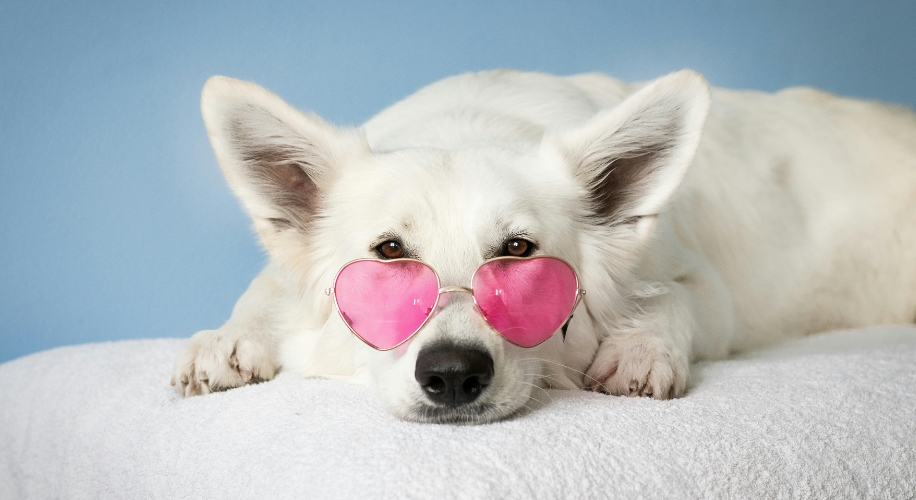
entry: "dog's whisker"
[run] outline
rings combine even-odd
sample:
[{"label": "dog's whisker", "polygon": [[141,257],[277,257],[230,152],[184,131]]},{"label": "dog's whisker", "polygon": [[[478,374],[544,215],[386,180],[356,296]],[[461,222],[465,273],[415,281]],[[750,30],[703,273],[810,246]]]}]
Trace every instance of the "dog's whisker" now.
[{"label": "dog's whisker", "polygon": [[553,399],[549,398],[545,401],[539,398],[535,397],[531,394],[529,394],[528,397],[531,400],[535,401],[540,407],[544,407],[548,405],[548,403],[553,403]]},{"label": "dog's whisker", "polygon": [[[524,374],[524,377],[532,377],[536,379],[548,379],[554,382],[558,383],[560,382],[551,375],[529,374]],[[550,388],[554,387],[549,387],[545,388],[532,383],[528,383],[529,385],[533,385],[538,388],[546,392]]]},{"label": "dog's whisker", "polygon": [[532,413],[536,410],[524,402],[516,411],[516,413],[521,413],[517,410],[525,409],[528,413]]},{"label": "dog's whisker", "polygon": [[519,361],[529,360],[547,362],[552,363],[561,367],[582,375],[587,378],[590,379],[600,385],[604,385],[600,381],[591,376],[586,373],[564,364],[556,361],[542,358],[525,358]]},{"label": "dog's whisker", "polygon": [[[546,390],[535,385],[527,382],[522,381],[523,384],[536,388],[540,389],[545,392],[545,393],[548,397],[551,403],[552,402],[553,402],[552,396]],[[529,398],[532,399],[537,402],[543,406],[546,406],[544,402],[530,394],[529,393]]]},{"label": "dog's whisker", "polygon": [[544,374],[542,375],[531,375],[537,377],[541,379],[544,379],[549,380],[555,383],[559,384],[561,382],[557,378],[550,374]]}]

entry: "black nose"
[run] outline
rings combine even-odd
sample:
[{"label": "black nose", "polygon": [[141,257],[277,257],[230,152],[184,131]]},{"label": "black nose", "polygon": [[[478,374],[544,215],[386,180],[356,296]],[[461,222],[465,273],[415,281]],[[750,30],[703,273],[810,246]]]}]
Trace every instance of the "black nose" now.
[{"label": "black nose", "polygon": [[460,405],[472,402],[480,395],[492,380],[494,372],[492,357],[483,349],[464,347],[449,343],[430,345],[420,351],[416,364],[415,377],[429,398],[435,402],[448,405]]}]

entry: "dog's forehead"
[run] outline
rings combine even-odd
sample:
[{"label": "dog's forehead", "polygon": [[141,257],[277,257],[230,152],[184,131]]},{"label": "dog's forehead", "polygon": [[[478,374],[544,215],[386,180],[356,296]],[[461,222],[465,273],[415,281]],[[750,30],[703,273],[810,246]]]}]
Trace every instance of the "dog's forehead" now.
[{"label": "dog's forehead", "polygon": [[398,236],[422,259],[443,272],[455,271],[464,273],[492,255],[505,240],[517,234],[538,232],[539,219],[537,213],[540,200],[531,191],[531,180],[523,178],[525,166],[538,161],[537,155],[527,151],[505,148],[487,147],[453,151],[429,149],[402,151],[381,156],[371,182],[364,183],[363,189],[374,201],[366,204],[368,216],[386,231]]}]

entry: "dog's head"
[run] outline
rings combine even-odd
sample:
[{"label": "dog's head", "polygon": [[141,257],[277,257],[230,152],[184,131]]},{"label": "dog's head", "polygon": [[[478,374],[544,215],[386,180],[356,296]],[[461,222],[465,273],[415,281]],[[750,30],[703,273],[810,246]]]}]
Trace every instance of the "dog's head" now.
[{"label": "dog's head", "polygon": [[[612,109],[601,111],[578,128],[545,132],[535,140],[491,141],[460,147],[372,148],[363,129],[342,129],[296,110],[258,85],[214,76],[204,88],[202,107],[208,133],[228,182],[241,200],[273,262],[292,278],[299,296],[273,308],[285,330],[296,332],[283,359],[284,368],[322,375],[313,365],[366,374],[385,404],[394,414],[409,420],[441,422],[484,422],[504,417],[545,397],[536,393],[542,387],[582,388],[583,374],[609,326],[628,313],[626,286],[632,269],[661,209],[678,185],[696,148],[709,100],[705,81],[693,72],[679,72],[649,83]],[[468,286],[475,271],[487,259],[502,256],[556,256],[572,264],[588,294],[568,324],[535,348],[521,348],[503,339],[489,327],[468,295],[453,293],[443,298],[427,323],[409,342],[389,351],[378,351],[362,344],[333,310],[333,300],[323,293],[343,265],[355,259],[408,257],[421,260],[436,270],[443,286]]]}]

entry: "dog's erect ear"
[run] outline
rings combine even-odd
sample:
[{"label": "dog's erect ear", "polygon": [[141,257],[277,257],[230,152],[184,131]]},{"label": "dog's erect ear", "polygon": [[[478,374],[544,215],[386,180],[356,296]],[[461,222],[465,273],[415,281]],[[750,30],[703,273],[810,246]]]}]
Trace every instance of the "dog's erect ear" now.
[{"label": "dog's erect ear", "polygon": [[710,102],[708,85],[702,76],[692,71],[685,70],[662,77],[647,84],[615,107],[598,114],[583,126],[551,138],[576,177],[588,190],[594,215],[601,224],[615,224],[654,220],[682,179],[697,147]]},{"label": "dog's erect ear", "polygon": [[334,179],[341,165],[357,154],[368,154],[368,147],[363,137],[354,130],[342,130],[328,124],[316,116],[302,113],[262,87],[251,83],[215,75],[207,81],[202,91],[201,108],[207,131],[225,177],[253,219],[255,227],[268,249],[273,252],[278,234],[293,232],[307,234],[321,202],[322,193]]}]

